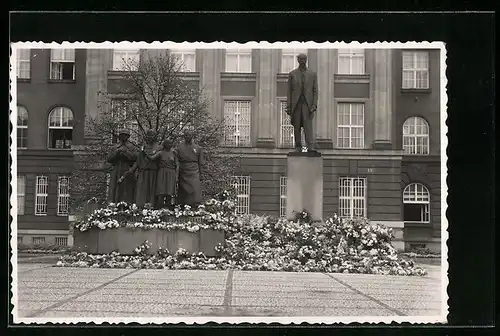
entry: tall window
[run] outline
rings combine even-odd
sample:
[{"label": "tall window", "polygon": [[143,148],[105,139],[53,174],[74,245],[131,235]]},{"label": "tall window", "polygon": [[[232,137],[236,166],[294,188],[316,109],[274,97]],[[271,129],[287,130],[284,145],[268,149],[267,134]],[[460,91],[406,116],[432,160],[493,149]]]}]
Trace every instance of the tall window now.
[{"label": "tall window", "polygon": [[307,49],[283,49],[282,52],[281,62],[280,73],[288,73],[298,67],[298,64],[297,59],[298,55],[302,53],[307,55]]},{"label": "tall window", "polygon": [[17,147],[20,148],[27,148],[27,141],[28,121],[28,112],[26,108],[22,106],[17,106]]},{"label": "tall window", "polygon": [[410,155],[429,155],[429,128],[428,124],[424,118],[418,117],[410,117],[404,122],[403,127],[403,149],[405,154]]},{"label": "tall window", "polygon": [[424,51],[406,51],[402,53],[403,62],[402,79],[402,85],[403,89],[429,89],[429,56],[428,52]]},{"label": "tall window", "polygon": [[48,186],[48,177],[46,176],[36,176],[36,182],[35,205],[35,215],[46,215],[47,213],[47,208]]},{"label": "tall window", "polygon": [[404,222],[413,222],[430,223],[430,214],[429,210],[430,200],[430,195],[428,189],[423,185],[419,183],[413,183],[406,186],[403,193],[404,215]]},{"label": "tall window", "polygon": [[240,73],[248,73],[252,72],[252,49],[233,49],[231,50],[226,50],[226,56],[225,60],[226,60],[225,72]]},{"label": "tall window", "polygon": [[339,208],[340,216],[345,218],[362,217],[366,217],[366,178],[352,177],[341,177],[339,183]]},{"label": "tall window", "polygon": [[29,49],[18,49],[17,52],[16,62],[17,64],[17,78],[20,79],[29,79],[30,77],[30,70],[31,50]]},{"label": "tall window", "polygon": [[119,71],[132,70],[137,70],[139,64],[140,58],[140,49],[130,49],[126,50],[118,49],[113,50],[113,70]]},{"label": "tall window", "polygon": [[182,49],[184,50],[174,50],[170,51],[170,53],[174,58],[175,56],[182,66],[182,71],[187,72],[195,72],[196,70],[196,51],[194,50],[186,50]]},{"label": "tall window", "polygon": [[73,122],[73,112],[69,108],[65,107],[56,107],[50,112],[49,117],[49,148],[58,149],[71,149],[72,140]]},{"label": "tall window", "polygon": [[51,49],[50,72],[50,79],[61,80],[75,80],[75,49]]},{"label": "tall window", "polygon": [[360,75],[365,73],[365,64],[364,49],[338,49],[338,74]]},{"label": "tall window", "polygon": [[18,175],[17,178],[17,214],[20,215],[24,215],[25,211],[25,202],[26,182],[26,176],[22,175]]},{"label": "tall window", "polygon": [[251,128],[251,101],[224,101],[224,116],[226,124],[225,129],[224,140],[225,146],[235,147],[242,146],[251,146],[250,132]]},{"label": "tall window", "polygon": [[280,146],[287,148],[294,146],[294,128],[291,124],[290,116],[286,113],[286,109],[287,105],[286,101],[282,101],[280,104]]},{"label": "tall window", "polygon": [[57,211],[57,215],[60,216],[67,216],[69,212],[70,190],[70,182],[69,177],[65,176],[60,176],[58,179],[58,194]]},{"label": "tall window", "polygon": [[280,217],[285,217],[286,215],[287,195],[287,177],[285,176],[281,176],[280,179]]},{"label": "tall window", "polygon": [[250,202],[250,176],[234,176],[234,180],[233,184],[235,191],[237,202],[235,211],[237,215],[249,214]]},{"label": "tall window", "polygon": [[130,136],[129,141],[133,143],[138,144],[139,134],[139,126],[137,120],[134,119],[134,111],[137,111],[139,107],[137,101],[129,99],[111,99],[111,117],[115,120],[116,124],[116,131],[112,138],[112,143],[118,143],[118,138],[119,132],[125,129],[130,132]]},{"label": "tall window", "polygon": [[364,104],[360,103],[338,103],[337,108],[337,148],[343,148],[360,149],[364,148]]}]

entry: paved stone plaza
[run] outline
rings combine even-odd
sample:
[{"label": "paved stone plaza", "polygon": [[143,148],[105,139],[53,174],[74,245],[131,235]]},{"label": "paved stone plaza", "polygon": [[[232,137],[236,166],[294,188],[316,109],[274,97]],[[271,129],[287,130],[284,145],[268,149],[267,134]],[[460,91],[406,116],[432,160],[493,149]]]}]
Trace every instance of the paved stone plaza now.
[{"label": "paved stone plaza", "polygon": [[126,317],[205,316],[433,316],[440,315],[441,295],[440,266],[425,265],[430,274],[423,277],[384,276],[378,275],[270,272],[181,270],[113,269],[78,268],[57,268],[40,260],[40,263],[18,263],[18,316],[34,318],[71,317]]}]

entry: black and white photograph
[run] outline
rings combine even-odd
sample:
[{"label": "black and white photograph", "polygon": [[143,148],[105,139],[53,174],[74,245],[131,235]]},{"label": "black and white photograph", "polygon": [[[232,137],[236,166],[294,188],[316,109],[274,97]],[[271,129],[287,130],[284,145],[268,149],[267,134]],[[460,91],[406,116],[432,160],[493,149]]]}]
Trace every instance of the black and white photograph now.
[{"label": "black and white photograph", "polygon": [[447,107],[446,48],[444,42],[341,42],[321,43],[298,41],[236,43],[232,42],[18,42],[11,43],[11,186],[12,314],[14,323],[34,324],[91,322],[96,323],[293,323],[378,322],[446,323],[448,314],[447,205]]}]

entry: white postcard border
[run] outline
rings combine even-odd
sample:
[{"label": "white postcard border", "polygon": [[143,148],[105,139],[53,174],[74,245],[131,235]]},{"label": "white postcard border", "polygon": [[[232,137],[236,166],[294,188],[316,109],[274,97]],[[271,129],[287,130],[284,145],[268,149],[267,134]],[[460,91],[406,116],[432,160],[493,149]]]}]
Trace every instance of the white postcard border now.
[{"label": "white postcard border", "polygon": [[[203,324],[211,322],[236,324],[241,323],[269,323],[292,324],[308,323],[312,324],[387,323],[447,323],[448,310],[448,249],[447,245],[448,235],[448,221],[446,216],[448,189],[446,179],[448,169],[446,149],[448,144],[447,135],[447,101],[446,50],[444,42],[385,42],[365,43],[353,42],[349,43],[339,42],[278,42],[274,43],[254,41],[242,44],[234,42],[229,43],[221,42],[185,42],[181,43],[169,42],[108,42],[99,43],[91,42],[64,42],[60,43],[30,42],[17,42],[11,43],[11,50],[10,93],[11,97],[10,106],[11,113],[10,118],[12,125],[10,154],[12,159],[10,173],[12,174],[10,203],[12,208],[9,213],[12,217],[10,244],[12,251],[12,256],[10,260],[12,281],[11,287],[12,293],[11,303],[15,306],[12,312],[14,324],[39,324],[50,323],[63,324],[90,323],[100,324],[104,323],[117,324],[121,323],[160,324],[166,323],[171,324],[183,323],[190,324]],[[16,60],[17,50],[22,48],[53,49],[69,48],[80,49],[233,49],[297,49],[302,48],[313,49],[330,48],[334,49],[343,48],[376,49],[382,48],[391,49],[440,49],[440,136],[441,158],[441,292],[441,314],[436,316],[328,316],[262,317],[241,316],[225,317],[216,316],[198,317],[132,318],[113,317],[105,318],[83,318],[79,317],[69,318],[26,318],[18,316],[16,307],[18,298],[17,283],[17,183],[15,179],[17,175],[17,101],[17,67]]]}]

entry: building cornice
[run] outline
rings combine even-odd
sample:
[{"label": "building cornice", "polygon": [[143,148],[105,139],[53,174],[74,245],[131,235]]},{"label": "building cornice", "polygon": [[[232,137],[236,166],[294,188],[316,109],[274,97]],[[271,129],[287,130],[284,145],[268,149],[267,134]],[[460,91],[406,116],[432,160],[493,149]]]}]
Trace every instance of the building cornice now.
[{"label": "building cornice", "polygon": [[[373,150],[363,149],[359,150],[341,149],[323,149],[325,150],[320,150],[322,157],[326,159],[334,159],[379,160],[377,159],[386,160],[402,160],[402,150]],[[254,147],[250,148],[227,148],[228,153],[220,154],[223,156],[239,156],[247,158],[286,158],[287,156],[294,149],[286,148],[257,148]]]}]

